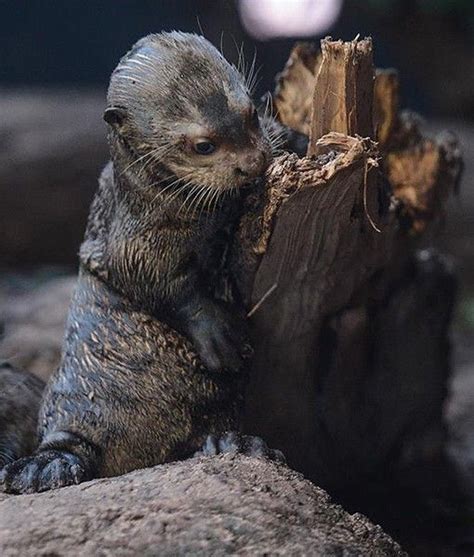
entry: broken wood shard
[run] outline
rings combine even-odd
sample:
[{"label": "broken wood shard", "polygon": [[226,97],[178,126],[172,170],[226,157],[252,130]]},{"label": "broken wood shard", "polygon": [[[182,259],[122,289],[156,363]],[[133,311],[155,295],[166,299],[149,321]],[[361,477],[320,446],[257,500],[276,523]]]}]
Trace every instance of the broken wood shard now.
[{"label": "broken wood shard", "polygon": [[312,98],[315,85],[316,74],[321,60],[319,49],[312,43],[297,43],[291,52],[288,60],[283,70],[276,78],[276,87],[274,95],[274,104],[279,120],[285,125],[305,135],[310,135],[312,108]]},{"label": "broken wood shard", "polygon": [[295,155],[285,155],[278,159],[278,165],[273,165],[267,174],[267,187],[268,197],[263,214],[261,235],[254,249],[258,254],[265,254],[272,229],[273,219],[284,200],[293,194],[309,187],[314,188],[326,186],[336,174],[362,161],[365,166],[364,170],[369,170],[377,165],[376,158],[378,154],[375,144],[369,140],[358,139],[337,133],[330,133],[318,140],[315,146],[314,159],[304,158],[300,159]]},{"label": "broken wood shard", "polygon": [[[278,118],[283,124],[304,134],[310,135],[313,100],[316,84],[316,78],[322,62],[322,54],[315,44],[309,43],[297,43],[291,52],[283,71],[276,77],[276,88],[273,96],[274,104]],[[375,74],[373,108],[373,124],[376,136],[382,148],[394,133],[398,120],[399,98],[399,87],[398,72],[393,69],[377,69]],[[327,40],[329,50],[334,48],[333,43],[340,47],[341,42]]]},{"label": "broken wood shard", "polygon": [[[306,133],[310,131],[308,155],[316,155],[315,143],[330,130],[351,136],[376,137],[380,149],[386,176],[397,199],[403,203],[405,213],[411,221],[410,229],[417,234],[423,232],[428,224],[442,216],[442,208],[448,195],[456,189],[462,167],[460,150],[455,137],[444,134],[438,138],[431,138],[421,131],[419,118],[399,112],[399,84],[398,73],[392,69],[374,71],[371,40],[367,39],[348,42],[336,41],[326,38],[321,43],[321,54],[305,43],[295,47],[284,70],[279,76],[275,100],[279,117],[284,124]],[[311,115],[312,123],[308,126],[308,119]]]},{"label": "broken wood shard", "polygon": [[329,132],[339,132],[350,136],[359,135],[363,137],[374,137],[372,109],[373,105],[374,69],[372,51],[372,40],[369,38],[361,40],[355,39],[350,42],[334,41],[327,37],[321,43],[322,58],[316,77],[313,100],[313,113],[308,154],[314,154],[315,145],[318,139]]},{"label": "broken wood shard", "polygon": [[398,116],[399,108],[399,83],[398,72],[393,69],[377,69],[374,84],[374,96],[373,115],[375,134],[380,147],[385,148],[394,134],[399,124]]},{"label": "broken wood shard", "polygon": [[410,114],[401,113],[396,131],[390,139],[390,148],[385,154],[383,165],[394,194],[403,203],[404,211],[410,217],[412,233],[421,234],[432,222],[438,222],[444,215],[444,208],[449,195],[456,192],[462,171],[463,166],[461,149],[455,136],[448,132],[443,132],[433,137],[423,135],[419,128],[419,121]]}]

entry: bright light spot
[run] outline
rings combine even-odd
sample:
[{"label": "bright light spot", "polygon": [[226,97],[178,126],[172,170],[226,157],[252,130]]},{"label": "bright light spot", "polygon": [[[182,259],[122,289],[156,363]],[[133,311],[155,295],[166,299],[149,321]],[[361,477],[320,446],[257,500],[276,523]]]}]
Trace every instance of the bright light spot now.
[{"label": "bright light spot", "polygon": [[239,9],[242,22],[247,31],[255,38],[263,40],[279,37],[300,37],[323,34],[336,22],[342,8],[343,0],[239,0]]}]

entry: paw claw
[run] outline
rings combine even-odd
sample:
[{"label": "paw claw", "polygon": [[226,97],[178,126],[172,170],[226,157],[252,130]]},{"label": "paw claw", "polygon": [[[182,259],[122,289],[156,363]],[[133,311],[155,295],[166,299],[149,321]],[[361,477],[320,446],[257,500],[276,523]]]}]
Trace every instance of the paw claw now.
[{"label": "paw claw", "polygon": [[277,449],[270,449],[262,438],[255,436],[242,435],[236,432],[229,432],[219,436],[209,435],[200,450],[195,453],[195,456],[214,456],[218,454],[242,454],[253,457],[260,458],[265,458],[282,463],[286,463],[286,459],[281,451]]},{"label": "paw claw", "polygon": [[31,493],[40,492],[80,483],[86,479],[86,472],[81,460],[76,456],[70,453],[52,450],[48,450],[29,457],[22,458],[6,466],[0,473],[0,490],[9,493]]}]

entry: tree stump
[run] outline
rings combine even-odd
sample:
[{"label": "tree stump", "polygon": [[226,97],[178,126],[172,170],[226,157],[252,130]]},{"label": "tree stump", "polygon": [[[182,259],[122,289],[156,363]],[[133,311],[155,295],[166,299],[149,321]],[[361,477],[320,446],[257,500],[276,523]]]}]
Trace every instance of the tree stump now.
[{"label": "tree stump", "polygon": [[358,483],[402,459],[439,448],[437,443],[425,439],[441,439],[441,412],[449,369],[449,348],[447,334],[455,287],[450,267],[434,252],[416,250],[424,233],[440,220],[447,195],[456,188],[462,163],[455,138],[426,138],[413,118],[398,113],[398,79],[395,73],[374,71],[371,39],[346,42],[324,39],[319,53],[312,45],[297,45],[278,81],[275,102],[281,122],[311,136],[306,158],[287,153],[277,158],[267,172],[266,190],[248,197],[237,236],[233,267],[250,316],[255,353],[246,400],[245,431],[263,436],[268,443],[283,450],[290,465],[323,486],[336,489]]}]

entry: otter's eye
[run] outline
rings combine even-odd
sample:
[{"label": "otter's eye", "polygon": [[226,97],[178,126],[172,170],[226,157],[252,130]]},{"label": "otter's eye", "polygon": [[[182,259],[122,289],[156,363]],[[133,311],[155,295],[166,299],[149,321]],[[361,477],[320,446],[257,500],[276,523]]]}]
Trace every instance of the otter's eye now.
[{"label": "otter's eye", "polygon": [[194,148],[195,152],[201,155],[208,155],[212,154],[215,150],[216,148],[215,144],[210,141],[206,140],[199,140],[194,143]]}]

